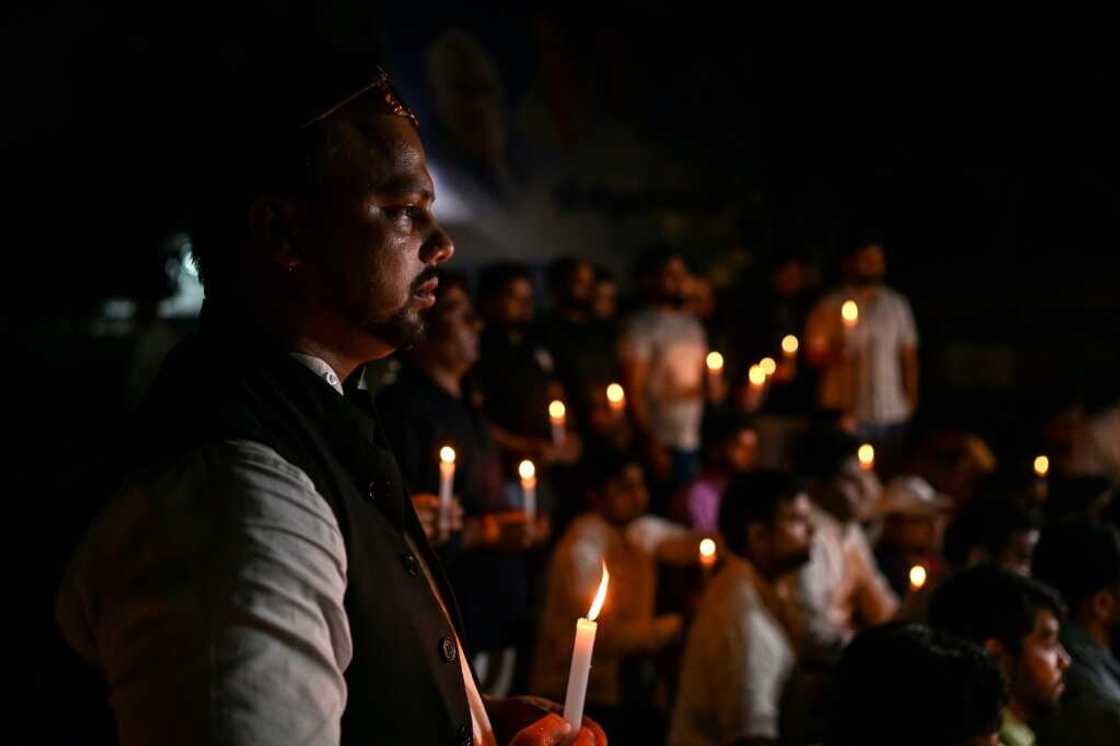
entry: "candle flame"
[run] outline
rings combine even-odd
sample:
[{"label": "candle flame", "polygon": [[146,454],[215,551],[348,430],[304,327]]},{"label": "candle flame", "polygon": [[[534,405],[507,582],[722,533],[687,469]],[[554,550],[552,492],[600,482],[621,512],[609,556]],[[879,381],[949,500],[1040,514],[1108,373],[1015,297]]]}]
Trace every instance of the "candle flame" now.
[{"label": "candle flame", "polygon": [[864,443],[859,448],[857,454],[859,462],[864,469],[869,469],[873,466],[875,457],[875,449],[870,443]]},{"label": "candle flame", "polygon": [[604,604],[610,576],[604,561],[602,568],[602,574],[600,583],[597,591],[587,616],[588,621],[595,621],[599,615]]},{"label": "candle flame", "polygon": [[522,480],[529,480],[535,478],[535,467],[532,461],[528,460],[524,460],[520,462],[518,469],[519,474]]},{"label": "candle flame", "polygon": [[706,356],[706,363],[709,370],[715,372],[722,370],[724,366],[724,359],[721,353],[713,351]]},{"label": "candle flame", "polygon": [[449,464],[454,464],[456,459],[456,454],[453,448],[449,446],[445,446],[440,449],[439,456],[442,463]]},{"label": "candle flame", "polygon": [[1034,459],[1034,471],[1039,478],[1045,477],[1048,474],[1050,466],[1049,459],[1046,455],[1040,455]]},{"label": "candle flame", "polygon": [[843,320],[851,324],[857,322],[859,318],[859,311],[857,303],[853,299],[848,299],[842,304],[841,313]]},{"label": "candle flame", "polygon": [[797,352],[799,348],[799,339],[794,335],[791,334],[786,336],[782,339],[781,346],[784,352],[791,355]]},{"label": "candle flame", "polygon": [[766,372],[758,365],[752,365],[749,370],[748,375],[750,383],[759,386],[766,382]]},{"label": "candle flame", "polygon": [[711,538],[704,538],[699,545],[699,552],[702,557],[713,557],[716,552],[716,544]]},{"label": "candle flame", "polygon": [[549,405],[549,414],[552,419],[557,420],[561,420],[565,417],[566,409],[564,403],[558,400],[553,400]]},{"label": "candle flame", "polygon": [[625,398],[624,388],[619,383],[612,383],[607,386],[606,394],[609,402],[613,404],[619,404],[623,402]]},{"label": "candle flame", "polygon": [[776,372],[777,366],[776,361],[770,357],[765,357],[760,361],[759,366],[768,378]]},{"label": "candle flame", "polygon": [[909,579],[911,588],[915,590],[919,589],[925,585],[927,578],[927,570],[920,564],[911,567],[909,571]]}]

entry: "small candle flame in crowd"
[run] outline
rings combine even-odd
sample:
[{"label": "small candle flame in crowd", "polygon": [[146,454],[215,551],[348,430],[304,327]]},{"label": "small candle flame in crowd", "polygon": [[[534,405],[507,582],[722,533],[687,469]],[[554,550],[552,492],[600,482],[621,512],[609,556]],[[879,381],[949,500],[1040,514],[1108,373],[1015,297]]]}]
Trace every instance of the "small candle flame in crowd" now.
[{"label": "small candle flame in crowd", "polygon": [[724,359],[721,353],[713,351],[706,356],[706,363],[709,371],[716,372],[721,371],[724,366]]},{"label": "small candle flame in crowd", "polygon": [[791,334],[784,337],[781,342],[781,347],[786,356],[792,356],[796,354],[799,348],[799,339],[794,335]]},{"label": "small candle flame in crowd", "polygon": [[606,392],[607,398],[611,409],[616,410],[621,409],[625,404],[625,393],[623,387],[617,383],[610,383],[607,387]]},{"label": "small candle flame in crowd", "polygon": [[716,563],[716,552],[717,548],[715,542],[710,538],[703,538],[699,544],[699,561],[706,574]]},{"label": "small candle flame in crowd", "polygon": [[841,311],[842,318],[846,326],[854,326],[859,321],[859,310],[857,302],[852,299],[848,299],[842,304]]},{"label": "small candle flame in crowd", "polygon": [[919,564],[911,567],[909,571],[910,590],[918,590],[924,586],[927,580],[927,571],[924,566]]},{"label": "small candle flame in crowd", "polygon": [[858,459],[862,468],[866,470],[873,468],[875,459],[875,449],[870,443],[864,443],[859,448],[857,452]]},{"label": "small candle flame in crowd", "polygon": [[445,446],[440,449],[439,456],[442,463],[447,464],[454,464],[456,459],[456,454],[453,448],[449,446]]},{"label": "small candle flame in crowd", "polygon": [[551,421],[558,423],[563,423],[566,416],[566,408],[563,402],[554,399],[549,405],[549,413]]},{"label": "small candle flame in crowd", "polygon": [[758,365],[752,365],[748,372],[749,383],[757,387],[763,385],[766,381],[767,376],[763,369]]},{"label": "small candle flame in crowd", "polygon": [[759,366],[763,371],[767,377],[774,375],[777,369],[776,361],[770,357],[765,357],[759,362]]},{"label": "small candle flame in crowd", "polygon": [[520,462],[518,469],[519,474],[523,482],[533,481],[535,477],[535,466],[531,460],[524,460]]},{"label": "small candle flame in crowd", "polygon": [[601,580],[593,600],[586,618],[590,621],[596,621],[601,611],[604,604],[609,583],[610,574],[604,561],[602,568]]},{"label": "small candle flame in crowd", "polygon": [[1050,468],[1049,458],[1044,455],[1039,455],[1034,460],[1034,470],[1037,477],[1042,478],[1046,477]]}]

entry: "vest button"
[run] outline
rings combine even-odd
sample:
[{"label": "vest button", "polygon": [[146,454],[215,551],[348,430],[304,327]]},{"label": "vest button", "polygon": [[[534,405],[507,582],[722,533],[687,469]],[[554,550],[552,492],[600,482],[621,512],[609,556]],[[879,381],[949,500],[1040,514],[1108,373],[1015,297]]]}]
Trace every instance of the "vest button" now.
[{"label": "vest button", "polygon": [[457,648],[451,637],[447,636],[440,639],[440,651],[445,662],[450,663],[455,662],[457,658]]},{"label": "vest button", "polygon": [[414,576],[418,575],[419,569],[419,564],[415,556],[410,553],[408,553],[401,556],[401,558],[405,568],[409,575]]},{"label": "vest button", "polygon": [[458,738],[458,744],[461,746],[471,746],[473,743],[473,735],[471,729],[466,725],[460,725],[457,732]]}]

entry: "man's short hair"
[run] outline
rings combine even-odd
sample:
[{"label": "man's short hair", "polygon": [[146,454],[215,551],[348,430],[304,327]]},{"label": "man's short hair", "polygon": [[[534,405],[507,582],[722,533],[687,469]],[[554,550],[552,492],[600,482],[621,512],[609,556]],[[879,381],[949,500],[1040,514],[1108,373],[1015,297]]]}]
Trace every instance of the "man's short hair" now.
[{"label": "man's short hair", "polygon": [[648,246],[640,252],[635,262],[635,275],[640,282],[646,280],[660,271],[674,258],[683,258],[682,253],[663,241]]},{"label": "man's short hair", "polygon": [[494,300],[504,294],[511,284],[517,280],[524,280],[533,283],[533,274],[525,263],[508,261],[493,264],[488,266],[481,271],[478,283],[477,295],[479,304]]},{"label": "man's short hair", "polygon": [[624,473],[627,468],[634,465],[641,466],[642,462],[638,454],[628,449],[620,448],[607,448],[597,452],[591,457],[584,459],[579,468],[580,476],[584,490],[588,492],[598,492],[607,484]]},{"label": "man's short hair", "polygon": [[961,746],[972,739],[997,732],[1007,699],[1001,674],[993,659],[976,645],[918,624],[892,624],[864,630],[845,650],[832,683],[826,744],[830,746],[885,746],[902,743],[918,746]]},{"label": "man's short hair", "polygon": [[549,264],[546,270],[546,284],[549,292],[554,294],[560,291],[566,284],[580,265],[592,266],[588,260],[573,256],[565,256],[556,259]]},{"label": "man's short hair", "polygon": [[1056,592],[1038,581],[988,564],[981,564],[949,577],[934,593],[930,603],[928,617],[930,625],[982,645],[988,640],[996,639],[1014,654],[1019,654],[1023,640],[1034,630],[1038,613],[1045,610],[1051,611],[1061,620],[1065,615],[1065,606]]},{"label": "man's short hair", "polygon": [[1041,527],[1042,521],[1038,512],[1025,506],[1020,500],[1003,496],[979,496],[963,507],[946,528],[943,545],[943,554],[950,566],[959,567],[966,565],[972,549],[982,549],[988,557],[994,559],[1004,552],[1018,536]]},{"label": "man's short hair", "polygon": [[721,501],[719,516],[719,528],[729,548],[740,556],[746,556],[746,527],[755,524],[772,524],[782,503],[792,501],[801,491],[800,484],[788,473],[780,470],[764,469],[739,475],[730,482]]},{"label": "man's short hair", "polygon": [[1058,524],[1044,530],[1034,557],[1033,570],[1036,577],[1054,586],[1072,609],[1102,589],[1120,589],[1120,530],[1086,516],[1072,516]]}]

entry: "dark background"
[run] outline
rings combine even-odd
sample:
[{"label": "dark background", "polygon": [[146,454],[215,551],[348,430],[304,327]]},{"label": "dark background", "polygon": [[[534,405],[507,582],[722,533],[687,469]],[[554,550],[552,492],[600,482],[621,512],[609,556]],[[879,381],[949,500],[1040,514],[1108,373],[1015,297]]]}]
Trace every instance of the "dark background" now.
[{"label": "dark background", "polygon": [[[1100,17],[1045,18],[1030,30],[1024,18],[855,18],[738,16],[694,3],[540,4],[301,2],[96,4],[63,1],[8,3],[0,35],[6,259],[0,278],[0,327],[6,340],[3,384],[9,500],[17,531],[38,539],[16,591],[32,601],[29,627],[40,630],[61,543],[51,528],[86,505],[85,474],[112,446],[126,411],[122,382],[134,335],[128,321],[106,315],[106,300],[157,301],[171,295],[179,280],[188,184],[199,184],[195,165],[238,111],[222,104],[229,87],[223,65],[266,47],[291,61],[320,44],[390,69],[404,98],[419,112],[434,169],[451,174],[448,224],[460,246],[455,262],[468,269],[498,256],[518,256],[538,266],[561,252],[583,253],[620,271],[649,239],[664,238],[683,248],[698,269],[736,276],[746,292],[766,284],[765,264],[790,252],[806,253],[833,280],[838,252],[853,233],[873,227],[886,234],[891,282],[912,298],[922,338],[923,398],[920,421],[965,426],[988,437],[1002,457],[1025,460],[1038,449],[1046,421],[1092,378],[1116,384],[1120,314],[1117,52]],[[435,110],[425,55],[448,29],[465,29],[489,59],[501,87],[496,103],[508,132],[508,157],[522,200],[473,177]],[[192,326],[190,315],[172,322],[182,330]]]}]

